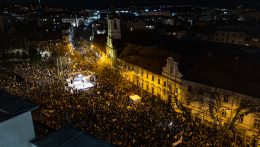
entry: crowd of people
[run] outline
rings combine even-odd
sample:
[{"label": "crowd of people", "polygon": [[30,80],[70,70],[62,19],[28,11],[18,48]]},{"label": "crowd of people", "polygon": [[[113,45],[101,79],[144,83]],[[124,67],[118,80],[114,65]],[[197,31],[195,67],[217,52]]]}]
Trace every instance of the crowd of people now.
[{"label": "crowd of people", "polygon": [[[221,135],[217,129],[202,124],[197,120],[192,119],[188,120],[181,114],[175,112],[169,104],[149,94],[141,91],[141,89],[122,79],[117,71],[111,68],[104,66],[103,70],[95,71],[97,77],[96,86],[85,91],[73,94],[65,90],[65,80],[71,71],[68,68],[61,78],[54,68],[47,68],[39,66],[27,65],[18,65],[13,73],[22,77],[24,79],[18,81],[15,77],[1,78],[0,84],[0,88],[8,91],[13,94],[24,98],[30,100],[39,105],[40,108],[33,113],[33,118],[36,123],[43,124],[53,129],[57,129],[69,123],[83,130],[87,133],[91,134],[112,144],[123,146],[214,146],[220,146],[233,145],[234,140],[231,136],[226,138],[220,139]],[[133,94],[141,95],[142,99],[141,103],[133,103],[129,97]]]}]

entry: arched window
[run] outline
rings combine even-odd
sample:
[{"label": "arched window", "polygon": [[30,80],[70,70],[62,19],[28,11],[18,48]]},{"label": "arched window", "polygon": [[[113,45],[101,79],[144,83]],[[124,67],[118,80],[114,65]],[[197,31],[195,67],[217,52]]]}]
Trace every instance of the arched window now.
[{"label": "arched window", "polygon": [[117,24],[115,19],[114,22],[114,29],[117,29]]}]

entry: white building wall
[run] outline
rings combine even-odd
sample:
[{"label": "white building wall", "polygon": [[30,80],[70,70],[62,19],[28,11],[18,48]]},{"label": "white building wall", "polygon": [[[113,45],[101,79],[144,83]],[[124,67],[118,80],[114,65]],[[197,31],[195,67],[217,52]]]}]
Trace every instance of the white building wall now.
[{"label": "white building wall", "polygon": [[0,147],[31,147],[31,145],[30,141],[34,139],[35,137],[34,127],[33,125],[32,116],[30,111],[27,112],[22,114],[14,117],[8,120],[4,121],[0,123]]}]

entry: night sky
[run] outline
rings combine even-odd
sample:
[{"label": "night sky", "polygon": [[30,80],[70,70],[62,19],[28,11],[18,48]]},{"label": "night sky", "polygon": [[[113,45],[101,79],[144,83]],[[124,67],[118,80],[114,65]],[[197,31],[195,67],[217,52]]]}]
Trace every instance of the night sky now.
[{"label": "night sky", "polygon": [[[144,5],[163,4],[182,4],[201,5],[215,7],[231,8],[239,5],[242,4],[248,7],[251,7],[260,9],[260,0],[43,0],[45,1],[49,4],[54,6],[71,7],[81,8],[98,7],[108,7],[111,5],[111,1],[114,1],[114,5],[118,7],[123,6],[127,6],[133,3]],[[0,0],[3,3],[8,4],[18,2],[27,2],[34,1],[32,0]],[[37,0],[33,0],[35,1],[37,1]]]}]

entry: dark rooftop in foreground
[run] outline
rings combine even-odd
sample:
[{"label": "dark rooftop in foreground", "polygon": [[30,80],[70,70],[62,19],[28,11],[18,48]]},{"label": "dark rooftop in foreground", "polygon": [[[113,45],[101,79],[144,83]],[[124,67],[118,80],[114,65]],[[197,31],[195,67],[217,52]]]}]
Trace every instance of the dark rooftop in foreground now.
[{"label": "dark rooftop in foreground", "polygon": [[36,139],[31,142],[39,147],[82,147],[111,147],[113,146],[109,144],[92,136],[88,135],[81,131],[77,129],[70,126],[66,126],[54,132],[53,132],[42,138]]},{"label": "dark rooftop in foreground", "polygon": [[27,101],[15,96],[13,96],[8,93],[4,91],[0,90],[0,122],[7,120],[13,117],[28,111],[36,110],[35,109],[39,107],[35,104],[31,102]]}]

